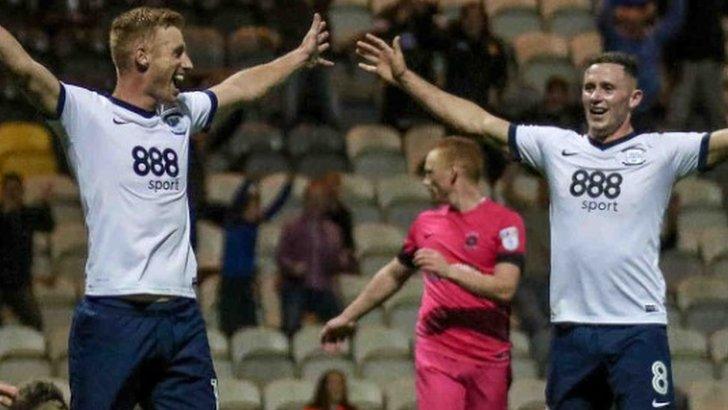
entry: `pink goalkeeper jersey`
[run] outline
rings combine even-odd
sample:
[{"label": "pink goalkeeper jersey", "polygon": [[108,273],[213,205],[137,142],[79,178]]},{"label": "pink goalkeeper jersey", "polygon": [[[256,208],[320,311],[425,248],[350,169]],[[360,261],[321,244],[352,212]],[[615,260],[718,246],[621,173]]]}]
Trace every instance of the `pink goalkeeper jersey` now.
[{"label": "pink goalkeeper jersey", "polygon": [[[509,325],[510,306],[497,303],[489,299],[477,296],[454,283],[424,271],[425,285],[416,328],[418,354],[432,352],[449,356],[455,359],[479,363],[508,360],[510,356]],[[525,235],[523,221],[517,213],[488,199],[484,199],[475,209],[462,213],[447,205],[421,213],[411,226],[398,260],[413,268],[413,256],[418,249],[427,248],[440,252],[450,264],[465,264],[487,275],[492,275],[496,264],[502,262],[510,262],[522,268],[525,245]]]}]

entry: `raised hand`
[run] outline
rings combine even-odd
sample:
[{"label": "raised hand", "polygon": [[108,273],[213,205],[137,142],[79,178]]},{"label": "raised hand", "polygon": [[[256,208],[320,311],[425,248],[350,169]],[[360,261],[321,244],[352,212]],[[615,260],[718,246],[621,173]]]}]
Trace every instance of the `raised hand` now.
[{"label": "raised hand", "polygon": [[314,16],[311,27],[303,39],[299,48],[303,52],[306,57],[306,67],[311,68],[318,65],[329,66],[334,66],[333,62],[321,57],[320,54],[327,50],[330,46],[328,41],[329,33],[326,29],[326,22],[322,20],[321,16],[317,13]]},{"label": "raised hand", "polygon": [[376,74],[389,83],[395,85],[397,85],[402,75],[407,71],[407,67],[401,47],[399,35],[395,38],[391,47],[380,38],[372,34],[367,33],[364,40],[358,41],[356,51],[365,61],[358,64],[359,66],[366,71]]}]

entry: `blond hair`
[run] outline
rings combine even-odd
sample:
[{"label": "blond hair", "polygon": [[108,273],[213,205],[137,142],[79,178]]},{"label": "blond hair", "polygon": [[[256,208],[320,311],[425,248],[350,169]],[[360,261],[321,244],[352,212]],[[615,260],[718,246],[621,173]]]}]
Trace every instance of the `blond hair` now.
[{"label": "blond hair", "polygon": [[451,136],[443,139],[438,142],[434,149],[438,150],[443,160],[450,166],[458,166],[462,168],[466,177],[473,182],[478,182],[483,174],[484,166],[484,156],[481,148],[477,143],[470,139],[457,136]]},{"label": "blond hair", "polygon": [[154,34],[157,27],[166,28],[172,26],[181,29],[184,25],[184,19],[182,15],[170,9],[164,8],[138,7],[121,14],[114,19],[111,26],[109,38],[109,44],[113,62],[120,72],[126,71],[132,67],[132,57],[134,50],[134,44],[139,40],[149,40]]}]

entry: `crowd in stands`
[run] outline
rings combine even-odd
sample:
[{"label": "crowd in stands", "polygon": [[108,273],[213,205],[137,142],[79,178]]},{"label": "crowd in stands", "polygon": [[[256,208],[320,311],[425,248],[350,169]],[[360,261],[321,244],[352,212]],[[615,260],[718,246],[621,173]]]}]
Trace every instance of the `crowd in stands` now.
[{"label": "crowd in stands", "polygon": [[[251,335],[268,342],[259,350],[282,360],[278,365],[266,355],[271,379],[253,380],[261,385],[297,374],[308,383],[269,385],[256,393],[301,388],[311,396],[307,409],[353,409],[343,387],[356,372],[393,383],[365,365],[373,359],[355,341],[346,358],[321,359],[315,351],[295,352],[302,340],[316,340],[318,326],[337,314],[377,269],[396,255],[403,233],[417,212],[431,205],[417,180],[424,154],[440,136],[456,132],[442,127],[405,94],[357,68],[352,44],[367,30],[389,41],[398,34],[410,69],[447,90],[517,122],[550,125],[585,131],[578,90],[584,60],[603,50],[627,51],[639,57],[641,86],[646,96],[635,123],[641,131],[685,130],[706,131],[726,127],[726,100],[724,16],[728,16],[728,2],[720,0],[556,0],[463,2],[452,0],[202,0],[166,1],[142,2],[175,7],[187,17],[186,40],[196,70],[186,86],[199,89],[213,83],[230,71],[268,60],[293,47],[307,28],[314,10],[323,14],[331,26],[335,68],[298,73],[271,96],[233,112],[221,113],[209,134],[194,139],[189,187],[200,273],[200,300],[210,328],[213,354],[221,375],[254,378],[256,365]],[[70,309],[60,316],[47,313],[63,301],[77,299],[83,276],[81,209],[70,177],[48,177],[9,159],[15,151],[2,145],[11,123],[44,122],[0,72],[0,170],[3,175],[0,203],[0,305],[9,306],[16,321],[44,333],[49,341],[70,322]],[[661,265],[667,281],[674,355],[683,360],[673,367],[680,387],[686,391],[695,375],[728,378],[728,331],[728,178],[726,166],[677,185],[665,222]],[[32,55],[58,73],[61,80],[110,93],[115,79],[105,34],[112,16],[141,2],[129,0],[0,0],[0,24],[15,34]],[[536,380],[544,375],[549,335],[548,282],[549,266],[548,191],[544,180],[528,169],[509,163],[499,150],[486,145],[488,178],[483,187],[497,200],[508,203],[524,216],[528,240],[526,270],[514,302],[514,365],[516,377]],[[364,331],[361,340],[398,339],[385,331],[398,331],[407,350],[421,287],[413,277],[412,291],[364,318],[363,325],[373,325],[372,336]],[[381,360],[394,375],[409,372],[409,349],[395,359]],[[54,360],[54,370],[40,376],[63,376],[64,355],[43,350],[42,357]],[[64,172],[59,137],[45,131],[60,174]],[[23,204],[23,183],[32,191],[33,204]],[[0,381],[5,357],[0,345]],[[260,329],[277,329],[273,336]]]}]

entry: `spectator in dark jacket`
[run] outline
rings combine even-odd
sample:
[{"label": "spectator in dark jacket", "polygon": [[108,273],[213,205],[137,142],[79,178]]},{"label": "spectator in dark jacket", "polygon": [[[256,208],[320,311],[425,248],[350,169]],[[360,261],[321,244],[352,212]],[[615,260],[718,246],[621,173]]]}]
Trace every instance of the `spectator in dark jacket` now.
[{"label": "spectator in dark jacket", "polygon": [[224,245],[218,301],[220,328],[229,337],[242,327],[257,325],[255,289],[256,277],[256,245],[259,225],[273,218],[284,205],[290,195],[292,183],[292,175],[270,205],[264,209],[261,208],[259,192],[254,182],[247,179],[236,191],[232,205],[228,207],[211,205],[205,208],[203,217],[221,225],[224,230]]},{"label": "spectator in dark jacket", "polygon": [[2,189],[2,196],[0,200],[0,306],[7,305],[18,317],[21,323],[42,331],[42,320],[38,304],[33,293],[31,273],[33,254],[33,235],[34,231],[49,232],[54,228],[54,223],[47,200],[51,190],[48,190],[43,205],[36,207],[24,206],[23,199],[24,190],[22,179],[18,174],[10,173],[4,175],[0,184]]}]

